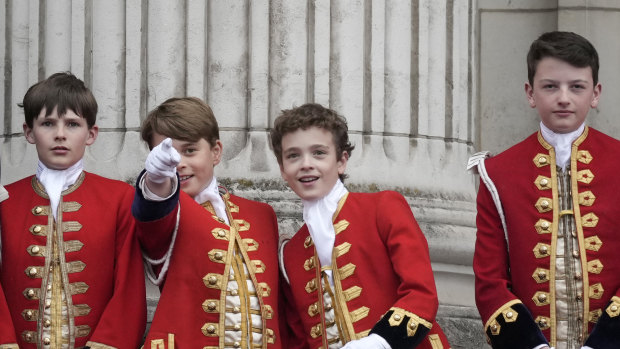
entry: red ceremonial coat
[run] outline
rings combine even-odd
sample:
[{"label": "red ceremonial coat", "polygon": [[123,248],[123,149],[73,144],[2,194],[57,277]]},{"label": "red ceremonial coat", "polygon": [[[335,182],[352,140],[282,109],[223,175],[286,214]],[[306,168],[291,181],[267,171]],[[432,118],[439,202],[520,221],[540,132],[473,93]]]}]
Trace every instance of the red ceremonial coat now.
[{"label": "red ceremonial coat", "polygon": [[[376,333],[386,339],[393,349],[404,348],[450,348],[445,336],[435,320],[438,304],[433,274],[426,240],[413,216],[410,207],[402,195],[392,191],[375,193],[350,193],[342,198],[332,220],[336,234],[333,252],[332,265],[337,319],[343,326],[343,335],[346,342],[364,337],[371,333]],[[290,348],[328,348],[327,340],[320,267],[313,241],[305,224],[283,247],[283,264],[290,283],[288,287],[284,286],[287,297],[287,320],[293,339]]]},{"label": "red ceremonial coat", "polygon": [[0,319],[3,321],[0,321],[0,348],[13,349],[18,349],[17,342],[15,335],[15,332],[9,310],[6,301],[2,287],[0,286]]},{"label": "red ceremonial coat", "polygon": [[[490,181],[481,174],[481,183],[478,195],[477,236],[474,260],[476,283],[476,302],[490,340],[497,348],[523,348],[544,342],[545,337],[553,347],[556,339],[555,288],[556,245],[560,213],[554,150],[537,132],[522,142],[500,154],[484,161],[484,168]],[[582,299],[578,299],[583,306],[584,340],[599,321],[598,333],[589,336],[591,341],[604,339],[608,344],[589,345],[595,348],[619,347],[608,343],[612,332],[618,338],[620,331],[611,328],[618,325],[620,277],[620,212],[619,208],[620,198],[620,142],[587,126],[582,135],[573,143],[570,163],[573,212],[579,245],[573,257],[580,258],[582,269],[574,274],[583,281]],[[493,199],[494,191],[500,199],[507,232],[503,230],[502,215]]]},{"label": "red ceremonial coat", "polygon": [[179,208],[180,212],[177,231],[164,284],[160,286],[161,294],[144,347],[163,349],[224,348],[225,316],[230,310],[225,308],[229,270],[234,259],[233,252],[236,240],[242,242],[241,255],[248,268],[260,302],[262,321],[263,348],[282,348],[278,321],[279,275],[277,252],[278,244],[278,228],[275,214],[270,205],[245,199],[226,193],[223,197],[229,214],[230,226],[195,201],[184,192],[177,193],[168,203],[173,203],[171,211],[161,218],[150,221],[149,216],[160,215],[162,211],[154,213],[148,206],[161,207],[159,203],[148,202],[141,195],[141,191],[137,190],[134,205],[134,214],[138,220],[138,234],[142,247],[149,258],[158,259],[164,256],[170,246]]},{"label": "red ceremonial coat", "polygon": [[[12,320],[20,348],[39,348],[47,339],[42,336],[42,328],[59,328],[58,322],[75,324],[74,330],[70,335],[70,348],[89,345],[93,348],[136,348],[142,340],[146,321],[145,289],[141,254],[135,236],[135,223],[130,210],[134,189],[126,183],[83,172],[74,185],[62,192],[57,221],[62,230],[54,232],[54,219],[51,212],[49,199],[43,187],[34,175],[6,186],[11,196],[0,204],[0,214],[2,246],[2,263],[0,267],[0,278],[12,319],[0,319],[2,323]],[[60,277],[53,280],[54,286],[61,287],[68,298],[66,304],[68,315],[64,317],[60,312],[62,304],[51,304],[51,323],[43,322],[44,300],[47,287],[50,282],[50,268],[53,264],[56,271],[60,269]],[[52,246],[54,239],[61,252],[57,257],[52,255]],[[4,338],[0,338],[0,343],[5,343]]]}]

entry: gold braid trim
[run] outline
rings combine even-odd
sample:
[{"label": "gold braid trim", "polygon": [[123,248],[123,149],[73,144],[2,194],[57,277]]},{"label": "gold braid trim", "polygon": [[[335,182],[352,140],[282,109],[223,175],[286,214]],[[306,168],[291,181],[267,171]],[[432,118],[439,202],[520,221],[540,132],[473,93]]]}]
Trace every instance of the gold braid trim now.
[{"label": "gold braid trim", "polygon": [[116,347],[110,346],[101,343],[89,341],[86,344],[86,346],[90,347],[92,349],[117,349]]},{"label": "gold braid trim", "polygon": [[517,299],[515,299],[506,303],[495,311],[489,318],[485,324],[485,334],[491,323],[495,321],[496,318],[506,310],[512,306],[516,304],[522,304],[521,300]]},{"label": "gold braid trim", "polygon": [[0,344],[0,349],[19,349],[19,346],[16,344],[13,343],[9,344]]}]

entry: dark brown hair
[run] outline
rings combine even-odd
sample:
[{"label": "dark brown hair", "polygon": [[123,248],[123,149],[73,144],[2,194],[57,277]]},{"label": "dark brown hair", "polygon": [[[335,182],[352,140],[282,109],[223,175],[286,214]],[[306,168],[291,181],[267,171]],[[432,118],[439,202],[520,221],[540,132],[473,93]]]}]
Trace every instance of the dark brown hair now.
[{"label": "dark brown hair", "polygon": [[205,102],[198,98],[194,97],[185,97],[181,98],[170,98],[151,111],[143,122],[141,128],[141,137],[151,148],[153,147],[152,140],[154,133],[175,139],[192,142],[196,142],[203,138],[213,147],[219,139],[219,131],[218,124],[211,109]]},{"label": "dark brown hair", "polygon": [[64,115],[69,109],[86,120],[89,129],[95,125],[98,108],[97,103],[92,93],[85,85],[83,81],[79,79],[69,72],[60,72],[52,75],[46,79],[39,82],[30,87],[23,98],[23,102],[17,105],[24,109],[25,121],[29,128],[33,128],[33,122],[39,115],[44,108],[45,110],[45,117],[50,116],[56,107],[59,116]]},{"label": "dark brown hair", "polygon": [[549,57],[558,59],[568,63],[573,66],[578,68],[591,67],[593,82],[595,86],[598,82],[599,59],[597,52],[593,45],[585,38],[575,33],[571,32],[554,31],[542,34],[539,38],[532,43],[527,55],[528,79],[531,86],[535,85],[533,79],[539,62],[544,58]]},{"label": "dark brown hair", "polygon": [[[283,110],[274,122],[274,126],[270,133],[272,148],[279,164],[282,165],[282,139],[285,134],[293,132],[299,129],[305,130],[311,127],[318,127],[326,130],[332,133],[334,143],[336,147],[336,158],[340,160],[344,152],[348,152],[349,157],[352,153],[354,147],[350,142],[348,136],[348,126],[345,118],[337,113],[333,110],[326,108],[319,104],[309,103],[292,109]],[[347,176],[342,174],[339,179],[344,180]]]}]

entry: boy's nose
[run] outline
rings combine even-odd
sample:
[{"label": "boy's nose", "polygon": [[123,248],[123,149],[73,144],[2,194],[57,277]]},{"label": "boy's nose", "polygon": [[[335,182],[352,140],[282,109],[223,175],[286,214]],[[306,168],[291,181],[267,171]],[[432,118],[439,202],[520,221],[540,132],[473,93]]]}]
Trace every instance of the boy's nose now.
[{"label": "boy's nose", "polygon": [[563,104],[569,103],[570,101],[568,88],[560,88],[559,91],[559,96],[558,101]]},{"label": "boy's nose", "polygon": [[302,167],[305,168],[311,168],[313,167],[312,162],[312,157],[310,156],[303,156],[302,161]]},{"label": "boy's nose", "polygon": [[62,126],[58,126],[56,130],[56,138],[59,139],[65,139],[65,128]]}]

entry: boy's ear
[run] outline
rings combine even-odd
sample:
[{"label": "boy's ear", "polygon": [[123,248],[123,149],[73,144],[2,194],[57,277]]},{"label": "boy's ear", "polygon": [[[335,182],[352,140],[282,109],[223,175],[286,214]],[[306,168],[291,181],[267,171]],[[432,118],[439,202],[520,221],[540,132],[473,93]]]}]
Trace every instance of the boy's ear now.
[{"label": "boy's ear", "polygon": [[97,125],[93,125],[88,131],[88,137],[86,140],[86,145],[92,145],[95,141],[98,135],[98,127]]},{"label": "boy's ear", "polygon": [[218,165],[221,161],[222,154],[223,150],[223,146],[222,142],[218,139],[213,147],[211,147],[211,151],[213,155],[214,161],[213,166],[214,166]]},{"label": "boy's ear", "polygon": [[533,95],[534,89],[533,91],[533,86],[528,82],[526,82],[524,87],[527,99],[531,108],[535,108],[536,107],[536,103],[535,99]]},{"label": "boy's ear", "polygon": [[341,158],[337,161],[337,164],[338,172],[340,175],[344,174],[349,157],[349,155],[347,151],[343,151]]},{"label": "boy's ear", "polygon": [[23,129],[26,140],[31,144],[35,144],[35,139],[34,137],[32,128],[30,128],[24,121],[23,125]]},{"label": "boy's ear", "polygon": [[593,97],[591,103],[591,108],[596,108],[598,105],[600,99],[600,95],[602,91],[602,86],[600,82],[594,86],[593,93]]}]

